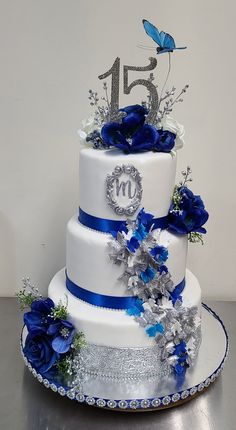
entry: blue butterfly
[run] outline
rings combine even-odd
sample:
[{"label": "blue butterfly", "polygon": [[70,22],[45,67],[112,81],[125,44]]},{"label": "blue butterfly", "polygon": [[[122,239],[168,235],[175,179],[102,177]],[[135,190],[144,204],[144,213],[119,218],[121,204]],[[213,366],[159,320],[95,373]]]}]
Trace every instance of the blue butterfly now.
[{"label": "blue butterfly", "polygon": [[154,324],[156,325],[150,326],[150,327],[146,329],[146,333],[147,333],[149,337],[155,337],[157,333],[159,333],[163,334],[165,330],[164,329],[163,325],[159,323]]},{"label": "blue butterfly", "polygon": [[186,47],[176,47],[175,42],[172,36],[167,33],[163,31],[159,31],[155,26],[148,21],[144,19],[143,20],[143,25],[146,32],[148,36],[152,38],[157,45],[160,45],[156,48],[157,54],[159,54],[169,52],[173,52],[173,50],[180,49],[186,49]]},{"label": "blue butterfly", "polygon": [[136,316],[140,317],[142,312],[144,312],[143,302],[138,297],[135,301],[135,304],[134,304],[129,308],[126,310],[126,313],[130,316]]}]

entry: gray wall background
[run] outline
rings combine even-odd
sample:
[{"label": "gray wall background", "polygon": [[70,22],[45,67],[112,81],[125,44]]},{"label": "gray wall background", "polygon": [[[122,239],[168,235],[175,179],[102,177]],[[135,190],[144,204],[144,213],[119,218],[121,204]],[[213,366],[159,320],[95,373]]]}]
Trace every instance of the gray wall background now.
[{"label": "gray wall background", "polygon": [[[172,71],[169,83],[181,88],[187,83],[191,85],[184,103],[179,105],[174,112],[175,117],[186,126],[185,148],[179,152],[178,172],[190,164],[193,171],[193,191],[201,194],[211,215],[205,245],[189,245],[188,267],[199,277],[205,298],[236,299],[235,242],[235,180],[236,176],[235,153],[235,18],[236,6],[233,0],[164,1],[118,0],[40,0],[1,0],[0,29],[1,74],[0,85],[1,156],[0,161],[0,296],[11,296],[19,289],[22,276],[29,275],[44,293],[51,278],[65,263],[65,234],[66,222],[78,208],[78,153],[79,145],[76,131],[82,122],[91,112],[87,97],[87,89],[92,88],[102,92],[102,85],[96,77],[110,68],[116,56],[120,56],[122,64],[145,65],[150,52],[136,48],[137,43],[152,45],[142,30],[141,19],[146,18],[173,35],[179,45],[187,44],[188,48],[185,52],[176,52],[172,57]],[[140,90],[134,90],[130,96],[122,96],[121,103],[128,104],[139,101],[145,94]],[[163,55],[159,59],[158,72],[162,80],[167,66],[167,56]]]}]

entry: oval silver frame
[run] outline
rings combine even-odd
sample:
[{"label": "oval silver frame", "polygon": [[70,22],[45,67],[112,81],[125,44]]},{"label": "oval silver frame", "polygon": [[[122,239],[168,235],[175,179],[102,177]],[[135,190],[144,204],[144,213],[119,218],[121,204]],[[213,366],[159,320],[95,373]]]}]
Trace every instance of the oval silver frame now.
[{"label": "oval silver frame", "polygon": [[[142,197],[143,188],[142,187],[142,178],[138,170],[132,164],[126,165],[124,164],[120,166],[118,164],[110,175],[109,173],[106,178],[106,197],[108,205],[112,208],[117,215],[121,215],[132,216],[137,210],[140,205]],[[114,196],[114,183],[116,179],[120,178],[123,173],[131,177],[136,184],[137,192],[135,196],[127,206],[120,206],[117,200]]]}]

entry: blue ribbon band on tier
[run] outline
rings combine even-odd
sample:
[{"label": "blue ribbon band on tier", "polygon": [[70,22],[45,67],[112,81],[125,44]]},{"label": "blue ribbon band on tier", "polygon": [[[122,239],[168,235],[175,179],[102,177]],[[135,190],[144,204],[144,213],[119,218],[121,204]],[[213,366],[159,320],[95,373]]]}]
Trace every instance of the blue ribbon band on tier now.
[{"label": "blue ribbon band on tier", "polygon": [[[126,222],[125,220],[113,220],[96,217],[87,213],[80,208],[79,209],[79,216],[78,218],[81,224],[91,229],[106,233],[110,233],[112,231],[118,231],[122,224]],[[162,229],[166,229],[168,226],[168,218],[169,217],[166,216],[158,218],[153,218],[151,222],[155,229],[159,228]]]},{"label": "blue ribbon band on tier", "polygon": [[[79,286],[72,281],[71,281],[66,272],[66,286],[70,293],[76,297],[92,305],[105,308],[119,310],[125,310],[135,305],[137,297],[133,296],[122,297],[116,296],[110,296],[96,293],[85,289]],[[173,292],[175,291],[182,292],[185,286],[185,277],[175,288]]]}]

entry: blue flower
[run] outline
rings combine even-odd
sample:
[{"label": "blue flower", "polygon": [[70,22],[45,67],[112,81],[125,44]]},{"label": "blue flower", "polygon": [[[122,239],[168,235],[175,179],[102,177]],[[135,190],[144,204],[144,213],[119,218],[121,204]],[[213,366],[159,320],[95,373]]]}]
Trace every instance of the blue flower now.
[{"label": "blue flower", "polygon": [[75,329],[73,325],[68,321],[66,320],[57,319],[51,324],[50,324],[47,331],[47,335],[52,336],[53,338],[52,343],[52,347],[54,351],[60,354],[62,354],[66,353],[70,349],[73,338],[75,333]]},{"label": "blue flower", "polygon": [[160,263],[161,263],[165,262],[168,258],[168,249],[166,247],[159,245],[151,249],[150,253],[154,258],[154,259]]},{"label": "blue flower", "polygon": [[176,211],[172,202],[168,216],[169,229],[174,232],[181,234],[187,234],[191,232],[206,233],[206,229],[202,227],[208,219],[209,215],[205,208],[204,204],[200,196],[192,194],[194,193],[186,187],[184,186],[179,188],[179,193],[181,197],[181,201],[179,205],[180,210]]},{"label": "blue flower", "polygon": [[172,301],[173,305],[175,304],[177,300],[181,301],[182,303],[182,298],[181,294],[183,291],[185,286],[185,282],[183,282],[178,285],[180,286],[175,287],[175,289],[171,292],[170,293],[170,297]]},{"label": "blue flower", "polygon": [[186,367],[187,368],[184,364],[177,363],[174,367],[175,372],[178,376],[182,376],[185,375],[186,371]]},{"label": "blue flower", "polygon": [[160,137],[157,129],[151,125],[145,123],[146,116],[149,111],[144,106],[138,105],[132,105],[119,110],[127,114],[122,119],[122,123],[113,122],[107,123],[102,127],[101,134],[104,143],[110,146],[114,146],[122,150],[126,153],[133,153],[149,151],[155,149],[155,146]]},{"label": "blue flower", "polygon": [[46,333],[49,325],[53,318],[49,315],[54,307],[54,302],[49,298],[43,299],[33,301],[31,305],[31,311],[24,313],[24,322],[31,336],[31,337],[41,335]]},{"label": "blue flower", "polygon": [[143,301],[138,298],[137,298],[134,305],[127,309],[126,313],[130,316],[141,316],[141,313],[144,312]]},{"label": "blue flower", "polygon": [[59,357],[59,353],[55,352],[52,346],[50,339],[46,335],[38,336],[33,336],[29,333],[26,338],[25,345],[23,349],[24,354],[28,360],[32,365],[39,373],[43,375],[50,371],[55,363]]},{"label": "blue flower", "polygon": [[144,283],[148,283],[149,282],[155,277],[156,271],[152,268],[148,266],[146,270],[145,271],[141,271],[140,276],[140,277]]},{"label": "blue flower", "polygon": [[134,238],[135,238],[139,241],[141,241],[145,239],[146,239],[146,238],[148,234],[148,232],[146,228],[143,224],[139,223],[133,233]]},{"label": "blue flower", "polygon": [[161,333],[162,335],[164,332],[164,328],[162,324],[158,323],[154,325],[149,327],[150,328],[146,329],[146,333],[147,333],[149,337],[155,337],[157,333]]},{"label": "blue flower", "polygon": [[186,368],[190,366],[188,365],[187,361],[188,355],[185,341],[181,341],[180,343],[176,345],[174,351],[174,355],[177,355],[178,359],[178,360],[174,368],[176,374],[180,376],[180,375],[184,375],[186,371]]},{"label": "blue flower", "polygon": [[152,221],[154,217],[153,215],[144,211],[144,208],[142,208],[138,214],[137,218],[138,224],[141,224],[145,226],[147,231],[149,232],[152,224]]},{"label": "blue flower", "polygon": [[111,230],[110,233],[115,239],[117,239],[117,235],[119,231],[121,233],[123,232],[127,234],[128,233],[128,229],[125,222],[122,222],[119,226],[117,230]]},{"label": "blue flower", "polygon": [[158,270],[160,274],[164,273],[167,274],[168,273],[168,269],[167,266],[162,264],[159,268],[159,270]]},{"label": "blue flower", "polygon": [[187,354],[186,347],[186,343],[183,341],[180,342],[180,343],[176,345],[174,351],[174,355],[177,355],[179,357],[183,355],[183,354],[185,355]]},{"label": "blue flower", "polygon": [[148,111],[144,106],[138,105],[131,105],[119,110],[125,114],[120,123],[116,122],[111,122],[104,124],[101,130],[101,136],[105,146],[113,146],[120,149],[126,153],[136,153],[150,151],[169,152],[174,148],[176,135],[168,130],[159,129],[145,122]]},{"label": "blue flower", "polygon": [[131,239],[127,241],[127,246],[128,250],[132,253],[136,253],[135,252],[140,246],[140,242],[139,244],[138,238],[137,240],[135,236],[133,237],[131,237]]},{"label": "blue flower", "polygon": [[159,152],[165,152],[169,153],[173,148],[175,144],[175,140],[176,136],[175,134],[167,130],[159,130],[159,140],[157,140],[155,147],[155,149]]}]

